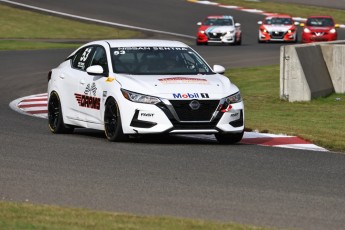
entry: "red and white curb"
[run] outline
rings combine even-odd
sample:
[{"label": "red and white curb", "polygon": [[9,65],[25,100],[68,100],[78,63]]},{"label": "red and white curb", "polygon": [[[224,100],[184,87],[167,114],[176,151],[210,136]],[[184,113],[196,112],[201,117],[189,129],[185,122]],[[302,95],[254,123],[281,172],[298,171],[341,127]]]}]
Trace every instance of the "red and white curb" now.
[{"label": "red and white curb", "polygon": [[[295,136],[280,135],[274,134],[263,133],[253,132],[245,132],[241,144],[249,144],[267,146],[289,148],[309,150],[320,151],[329,151],[325,149]],[[37,117],[47,119],[47,103],[48,97],[47,92],[43,94],[33,95],[16,99],[9,104],[12,109],[18,112],[23,114]],[[215,141],[214,135],[193,135],[193,138],[207,139],[211,139]]]},{"label": "red and white curb", "polygon": [[[240,6],[230,5],[223,4],[211,1],[195,0],[186,0],[189,2],[207,5],[217,6],[219,7],[231,9],[236,10],[244,11],[244,12],[260,14],[266,16],[270,16],[275,15],[278,13],[273,13],[262,11],[264,10],[257,9],[253,9],[241,7]],[[294,20],[298,22],[305,22],[306,20],[306,18],[297,17],[293,17]],[[340,28],[345,28],[345,25],[341,23]]]}]

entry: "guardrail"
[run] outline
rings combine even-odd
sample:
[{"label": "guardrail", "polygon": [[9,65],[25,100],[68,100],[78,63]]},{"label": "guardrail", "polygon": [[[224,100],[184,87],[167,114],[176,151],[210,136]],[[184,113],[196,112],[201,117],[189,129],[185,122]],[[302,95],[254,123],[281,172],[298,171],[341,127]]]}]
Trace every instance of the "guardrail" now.
[{"label": "guardrail", "polygon": [[280,52],[280,98],[289,102],[300,101],[309,101],[314,98],[326,96],[334,92],[339,93],[345,93],[345,40],[340,41],[328,42],[282,46]]}]

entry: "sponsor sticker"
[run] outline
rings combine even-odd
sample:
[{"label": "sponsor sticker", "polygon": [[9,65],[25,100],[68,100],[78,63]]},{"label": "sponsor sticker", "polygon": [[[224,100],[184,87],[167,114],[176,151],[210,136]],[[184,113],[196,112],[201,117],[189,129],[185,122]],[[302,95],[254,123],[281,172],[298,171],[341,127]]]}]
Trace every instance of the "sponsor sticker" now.
[{"label": "sponsor sticker", "polygon": [[[85,95],[76,93],[74,94],[79,106],[93,109],[100,110],[100,98],[96,97],[97,88],[95,83],[93,82],[92,84],[88,84],[85,89],[84,92],[84,94]],[[103,94],[104,96],[104,91]]]},{"label": "sponsor sticker", "polygon": [[192,99],[205,98],[209,98],[209,94],[207,93],[182,93],[184,94],[180,93],[173,93],[173,98],[182,99]]},{"label": "sponsor sticker", "polygon": [[207,79],[196,78],[178,77],[169,77],[171,78],[167,78],[157,79],[163,84],[209,84],[209,81],[208,83]]}]

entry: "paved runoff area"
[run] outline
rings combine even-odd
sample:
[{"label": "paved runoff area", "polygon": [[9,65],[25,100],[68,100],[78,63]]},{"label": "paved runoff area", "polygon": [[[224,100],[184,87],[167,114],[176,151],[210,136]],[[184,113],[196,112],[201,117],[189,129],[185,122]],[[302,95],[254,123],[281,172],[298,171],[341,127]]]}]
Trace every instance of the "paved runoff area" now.
[{"label": "paved runoff area", "polygon": [[[263,133],[253,132],[245,132],[243,138],[240,143],[245,144],[250,144],[266,146],[300,149],[319,151],[327,151],[327,150],[314,144],[304,140],[296,136],[289,136],[281,134],[280,135],[274,134]],[[14,110],[20,113],[45,119],[47,119],[47,101],[48,97],[46,92],[43,94],[33,95],[21,98],[15,100],[10,103],[10,107]],[[192,135],[196,138],[203,139],[210,139],[216,141],[213,135]]]}]

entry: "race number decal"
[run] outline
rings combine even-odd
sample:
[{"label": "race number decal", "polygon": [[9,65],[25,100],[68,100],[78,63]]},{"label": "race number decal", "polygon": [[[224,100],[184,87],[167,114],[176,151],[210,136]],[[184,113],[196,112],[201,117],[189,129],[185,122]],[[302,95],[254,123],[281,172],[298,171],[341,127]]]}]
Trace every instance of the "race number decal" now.
[{"label": "race number decal", "polygon": [[121,50],[119,51],[114,51],[114,55],[117,56],[117,55],[121,55],[125,54],[125,51]]},{"label": "race number decal", "polygon": [[92,48],[87,48],[82,55],[80,59],[81,62],[85,62],[87,59],[89,55],[92,50]]}]

